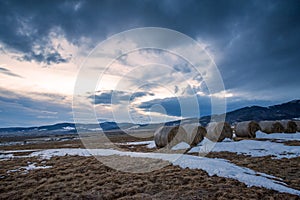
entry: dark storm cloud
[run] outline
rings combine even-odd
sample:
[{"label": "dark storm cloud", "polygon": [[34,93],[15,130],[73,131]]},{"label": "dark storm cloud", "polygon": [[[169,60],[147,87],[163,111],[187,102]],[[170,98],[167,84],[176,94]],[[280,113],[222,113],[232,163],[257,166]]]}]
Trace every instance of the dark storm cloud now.
[{"label": "dark storm cloud", "polygon": [[45,63],[49,65],[56,63],[57,64],[61,63],[65,63],[69,61],[70,59],[69,57],[65,57],[65,58],[56,51],[54,49],[54,52],[50,53],[45,52],[39,53],[38,54],[34,52],[25,53],[25,55],[17,58],[18,60],[22,61],[24,60],[29,61],[34,60],[41,63]]},{"label": "dark storm cloud", "polygon": [[[209,97],[199,96],[197,96],[196,99],[197,102],[191,101],[189,97],[186,98],[182,97],[183,98],[173,97],[161,99],[156,99],[144,102],[142,102],[139,106],[139,108],[143,109],[144,111],[159,112],[162,114],[166,114],[170,116],[185,117],[183,118],[191,117],[195,117],[198,112],[201,116],[210,115],[211,113],[211,102]],[[158,105],[164,108],[165,109],[152,110],[154,106]]]},{"label": "dark storm cloud", "polygon": [[[30,126],[40,124],[44,124],[55,123],[63,121],[72,121],[72,109],[70,105],[65,105],[61,103],[56,103],[56,101],[59,102],[66,97],[58,95],[53,95],[42,93],[36,93],[32,94],[46,97],[45,100],[34,97],[29,97],[19,93],[12,92],[2,88],[0,88],[0,115],[1,123],[0,127],[19,126]],[[47,100],[50,98],[54,99],[51,101]]]},{"label": "dark storm cloud", "polygon": [[131,99],[132,101],[137,98],[146,96],[150,95],[148,96],[154,96],[154,94],[149,92],[137,92],[133,93],[130,97],[130,101]]},{"label": "dark storm cloud", "polygon": [[165,109],[163,110],[157,110],[160,112],[164,111],[167,113],[163,113],[161,114],[166,114],[172,116],[181,116],[181,113],[180,104],[177,98],[167,98],[163,99],[156,99],[149,101],[141,103],[142,104],[138,107],[144,109],[145,111],[149,111],[153,106],[158,105],[162,106]]},{"label": "dark storm cloud", "polygon": [[253,99],[257,95],[268,97],[270,99],[275,99],[285,101],[299,97],[300,91],[299,87],[300,83],[299,75],[300,73],[300,45],[300,1],[271,1],[269,2],[261,1],[261,3],[256,3],[256,9],[251,13],[246,14],[246,19],[239,22],[233,32],[231,41],[221,50],[224,52],[223,59],[218,64],[224,79],[226,88],[251,93]]},{"label": "dark storm cloud", "polygon": [[218,40],[222,41],[225,37],[228,41],[228,34],[230,34],[233,27],[256,7],[245,1],[193,1],[189,0],[185,1],[153,1],[147,0],[143,1],[129,0],[83,1],[77,0],[64,1],[58,0],[41,2],[37,0],[26,1],[18,0],[5,0],[0,2],[1,30],[0,29],[1,41],[6,47],[25,53],[24,59],[28,60],[32,59],[41,62],[64,62],[68,60],[62,57],[38,53],[33,50],[37,44],[43,47],[47,46],[49,34],[53,29],[60,28],[66,38],[74,44],[78,43],[80,37],[87,37],[99,43],[103,39],[109,35],[137,27],[150,26],[157,26],[175,29],[194,37],[200,34],[205,38],[214,37]]},{"label": "dark storm cloud", "polygon": [[110,90],[112,91],[102,91],[98,94],[92,95],[88,97],[93,100],[95,104],[108,104],[106,105],[114,104],[118,104],[122,102],[123,101],[133,101],[137,98],[139,98],[145,96],[152,96],[155,94],[148,92],[138,92],[130,93],[122,91],[114,91]]},{"label": "dark storm cloud", "polygon": [[184,1],[175,0],[157,1],[148,0],[140,1],[129,0],[125,1],[119,0],[93,1],[63,1],[59,0],[49,1],[23,1],[5,0],[0,2],[0,40],[7,49],[25,54],[19,59],[34,60],[48,64],[64,62],[68,62],[69,58],[60,54],[56,47],[52,47],[49,41],[49,33],[54,30],[59,30],[72,44],[79,44],[83,37],[91,39],[91,47],[111,35],[132,28],[147,26],[155,26],[169,28],[182,32],[194,38],[198,38],[208,44],[208,49],[217,54],[217,64],[223,77],[226,88],[236,92],[244,91],[253,94],[263,94],[267,91],[274,90],[274,96],[268,96],[284,101],[293,98],[299,98],[300,90],[300,68],[299,64],[300,60],[300,1],[296,0],[280,1],[273,0],[255,1],[238,1],[234,0],[214,1],[209,0],[199,1],[188,0]]},{"label": "dark storm cloud", "polygon": [[12,72],[12,71],[2,67],[0,67],[0,73],[10,76],[18,77],[21,78],[21,76],[19,76],[19,75]]}]

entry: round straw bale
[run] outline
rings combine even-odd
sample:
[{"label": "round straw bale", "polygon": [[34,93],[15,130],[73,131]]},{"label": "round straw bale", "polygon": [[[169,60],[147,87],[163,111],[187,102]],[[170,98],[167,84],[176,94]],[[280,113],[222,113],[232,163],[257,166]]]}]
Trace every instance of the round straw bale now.
[{"label": "round straw bale", "polygon": [[280,122],[284,128],[284,132],[287,133],[296,133],[297,131],[297,125],[294,121],[288,120],[284,120],[280,121]]},{"label": "round straw bale", "polygon": [[259,122],[259,125],[262,131],[269,134],[272,133],[280,133],[284,132],[284,128],[282,124],[280,122],[276,121],[263,121]]},{"label": "round straw bale", "polygon": [[195,146],[203,140],[205,135],[206,135],[206,129],[198,124],[185,124],[183,127],[186,132],[187,136],[186,139],[186,143],[187,143],[191,146]]},{"label": "round straw bale", "polygon": [[156,130],[156,131],[154,134],[154,140],[157,147],[160,148],[167,146],[171,147],[181,142],[187,141],[186,140],[186,133],[184,129],[182,127],[178,126],[163,126]]},{"label": "round straw bale", "polygon": [[297,132],[300,132],[300,121],[293,121],[296,123],[297,127]]},{"label": "round straw bale", "polygon": [[231,127],[228,123],[224,122],[212,122],[208,124],[206,128],[207,132],[206,137],[210,140],[216,142],[220,142],[224,140],[226,138],[232,138],[233,135]]},{"label": "round straw bale", "polygon": [[255,138],[256,136],[256,132],[261,129],[258,123],[254,121],[243,121],[245,122],[240,122],[236,124],[235,128],[235,132],[236,136],[241,137]]},{"label": "round straw bale", "polygon": [[280,122],[276,121],[273,125],[273,133],[280,133],[284,132],[284,128],[282,124]]}]

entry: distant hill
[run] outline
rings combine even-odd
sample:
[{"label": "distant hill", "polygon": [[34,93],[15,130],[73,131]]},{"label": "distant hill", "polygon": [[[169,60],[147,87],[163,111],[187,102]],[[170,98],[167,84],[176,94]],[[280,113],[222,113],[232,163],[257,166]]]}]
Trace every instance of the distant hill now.
[{"label": "distant hill", "polygon": [[300,100],[296,100],[277,105],[275,105],[267,107],[263,107],[255,106],[242,108],[231,112],[227,113],[226,117],[226,121],[231,122],[251,120],[261,121],[262,120],[275,120],[288,119],[299,118],[300,116]]},{"label": "distant hill", "polygon": [[[145,127],[150,128],[150,127],[154,128],[162,124],[154,124],[150,126],[140,125],[128,123],[104,122],[97,124],[78,124],[75,128],[75,123],[62,123],[51,125],[31,127],[22,127],[0,128],[0,136],[7,135],[11,136],[27,134],[36,135],[52,134],[56,135],[67,134],[73,134],[77,132],[76,128],[82,131],[91,132],[96,132],[102,130],[104,131],[124,129],[142,129]],[[269,107],[253,106],[241,108],[227,113],[225,118],[227,122],[231,123],[243,121],[253,120],[257,121],[266,120],[273,120],[292,119],[300,117],[300,100],[294,100],[289,102],[281,104],[270,106]],[[169,126],[176,125],[180,123],[194,123],[199,121],[204,126],[210,122],[211,118],[216,119],[223,118],[225,114],[221,114],[223,115],[206,116],[199,118],[191,118],[187,119],[167,122],[164,124]]]},{"label": "distant hill", "polygon": [[[226,113],[226,116],[225,121],[231,123],[243,121],[253,120],[257,121],[268,120],[275,120],[290,119],[299,118],[300,116],[300,100],[294,100],[289,102],[281,104],[271,106],[267,107],[255,106],[246,107],[242,108]],[[211,117],[212,116],[206,116],[201,118],[200,119],[200,123],[205,125],[206,124],[210,121]],[[224,117],[224,114],[220,115],[216,115],[212,117],[217,119],[221,117]]]},{"label": "distant hill", "polygon": [[[258,121],[267,120],[275,120],[292,119],[299,118],[300,116],[300,100],[294,100],[289,102],[281,104],[270,106],[269,107],[253,106],[241,108],[227,113],[225,114],[201,117],[199,120],[200,124],[204,125],[204,126],[212,120],[210,119],[216,119],[214,120],[223,119],[225,116],[225,121],[230,123],[231,124],[237,122],[252,120]],[[181,121],[178,121],[168,122],[168,124],[173,125],[181,123],[186,123],[195,122],[198,120],[194,118],[192,119],[185,119]]]},{"label": "distant hill", "polygon": [[133,126],[135,124],[126,123],[122,123],[118,124],[115,122],[101,122],[103,123],[95,124],[78,124],[70,123],[60,123],[52,125],[39,126],[29,127],[18,127],[0,128],[0,136],[23,136],[27,135],[36,136],[53,135],[57,135],[76,134],[78,129],[82,132],[94,132],[114,130],[119,130],[121,125],[122,128],[129,128]]}]

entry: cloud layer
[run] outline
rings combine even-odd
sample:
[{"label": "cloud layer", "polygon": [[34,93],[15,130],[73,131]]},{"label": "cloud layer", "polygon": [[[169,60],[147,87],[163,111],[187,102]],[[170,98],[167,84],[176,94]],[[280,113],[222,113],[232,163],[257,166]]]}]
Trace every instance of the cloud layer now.
[{"label": "cloud layer", "polygon": [[[201,114],[210,114],[210,96],[227,96],[227,109],[231,110],[248,104],[268,105],[300,98],[300,65],[300,1],[296,0],[282,1],[277,0],[255,1],[236,1],[232,0],[222,1],[173,0],[153,1],[118,0],[86,1],[77,0],[67,1],[58,0],[41,2],[37,0],[26,1],[16,0],[2,0],[0,4],[0,59],[0,86],[9,88],[1,88],[1,93],[6,94],[8,89],[11,93],[11,97],[7,95],[1,99],[0,114],[11,115],[18,110],[20,120],[25,120],[21,124],[40,122],[33,115],[28,117],[28,103],[32,102],[30,109],[37,105],[33,112],[46,109],[39,107],[43,104],[49,105],[46,101],[42,103],[33,93],[47,89],[58,95],[64,95],[55,91],[66,87],[63,81],[69,74],[77,74],[73,64],[87,55],[98,43],[119,32],[138,27],[162,27],[172,29],[183,33],[198,41],[208,52],[218,67],[224,81],[226,93],[210,94],[204,79],[207,74],[195,75],[188,63],[159,51],[142,50],[120,58],[104,76],[105,81],[94,95],[88,94],[87,101],[94,103],[103,113],[108,112],[108,105],[114,96],[114,105],[121,109],[125,101],[129,100],[137,113],[141,115],[155,105],[162,105],[164,109],[155,109],[151,111],[177,117],[182,115],[178,105],[178,97],[186,101],[189,95],[195,97],[199,103]],[[69,115],[64,115],[60,109],[62,104],[58,102],[53,102],[47,111],[57,113],[59,119],[63,121],[70,119]],[[51,81],[42,84],[41,77],[50,75],[49,70],[38,70],[34,67],[49,67],[55,70],[61,67],[65,69],[71,66],[68,71],[51,71]],[[132,69],[147,61],[152,61],[170,66],[170,69],[155,65],[144,68]],[[181,46],[174,41],[175,44],[188,51],[192,55],[193,51],[187,47]],[[68,96],[73,86],[68,85]],[[97,65],[93,72],[92,68],[90,73],[97,73]],[[40,119],[48,117],[39,113]],[[192,109],[187,116],[194,116]],[[2,124],[13,125],[7,121]],[[48,120],[40,120],[42,124]],[[31,70],[32,77],[28,78]],[[188,77],[188,84],[184,81]],[[19,96],[16,101],[15,95]],[[69,114],[70,105],[67,110]]]}]

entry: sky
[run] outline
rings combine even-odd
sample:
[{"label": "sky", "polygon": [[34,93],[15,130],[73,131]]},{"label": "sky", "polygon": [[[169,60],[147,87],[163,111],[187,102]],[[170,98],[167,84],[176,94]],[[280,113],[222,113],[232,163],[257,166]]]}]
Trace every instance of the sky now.
[{"label": "sky", "polygon": [[[126,0],[88,1],[72,0],[34,1],[0,0],[0,127],[19,126],[29,126],[62,122],[73,122],[76,113],[95,112],[86,114],[102,121],[145,123],[174,120],[182,118],[208,115],[212,113],[221,113],[224,109],[211,110],[215,102],[225,102],[227,111],[251,105],[267,106],[300,98],[300,65],[300,1],[294,0],[232,1],[228,0],[218,1],[140,0]],[[152,35],[147,31],[140,35],[127,30],[150,30],[144,27],[157,27],[161,30]],[[200,48],[175,38],[177,33],[196,42]],[[152,46],[167,47],[162,49],[149,48],[139,49],[148,38]],[[222,80],[219,90],[212,89],[219,80],[219,74]],[[190,61],[194,59],[202,65],[193,66]],[[170,36],[162,37],[166,30],[173,32]],[[78,92],[79,88],[89,85],[88,89]],[[83,113],[80,117],[85,122],[89,122]],[[103,64],[113,60],[109,67]],[[119,50],[132,49],[132,53]]]}]

